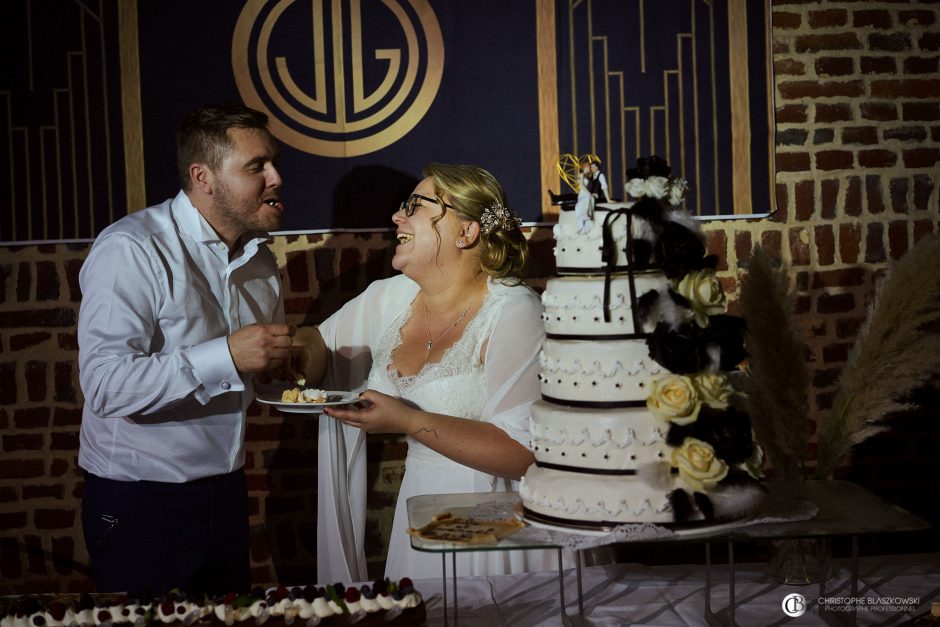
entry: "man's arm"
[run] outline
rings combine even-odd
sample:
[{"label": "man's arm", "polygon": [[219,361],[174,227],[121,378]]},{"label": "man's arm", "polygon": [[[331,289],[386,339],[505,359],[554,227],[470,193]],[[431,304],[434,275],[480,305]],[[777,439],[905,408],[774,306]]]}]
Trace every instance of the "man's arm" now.
[{"label": "man's arm", "polygon": [[[216,396],[246,389],[240,373],[257,371],[276,364],[276,359],[286,359],[290,340],[288,325],[250,325],[227,337],[222,330],[218,337],[189,343],[165,335],[158,321],[170,287],[159,265],[153,263],[144,246],[130,237],[114,233],[96,244],[83,265],[80,280],[83,294],[78,325],[80,381],[87,407],[96,415],[103,418],[153,414],[171,408],[191,397],[204,405]],[[180,310],[177,315],[192,317],[192,312]]]}]

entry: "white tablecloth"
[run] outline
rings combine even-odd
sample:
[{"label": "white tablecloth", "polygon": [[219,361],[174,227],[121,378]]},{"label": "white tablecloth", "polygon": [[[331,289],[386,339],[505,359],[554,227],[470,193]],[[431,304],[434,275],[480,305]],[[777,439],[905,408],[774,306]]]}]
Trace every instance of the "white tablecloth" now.
[{"label": "white tablecloth", "polygon": [[[651,567],[633,564],[584,567],[582,580],[585,615],[591,625],[625,625],[696,626],[704,624],[705,567],[701,565]],[[458,581],[458,618],[460,626],[523,626],[562,625],[556,572],[522,575],[464,578]],[[920,602],[914,613],[885,612],[863,609],[857,612],[858,625],[897,625],[929,610],[932,601],[940,601],[940,553],[903,556],[867,557],[859,561],[859,597],[874,600],[879,598],[916,597]],[[814,607],[800,618],[790,618],[783,613],[782,602],[786,595],[797,592],[814,603],[818,596],[818,584],[803,586],[782,586],[767,575],[767,564],[738,564],[736,570],[737,623],[742,626],[797,625],[823,625]],[[834,574],[827,583],[826,594],[830,597],[850,597],[849,560],[836,560]],[[713,566],[712,611],[728,606],[728,566]],[[439,573],[423,573],[415,586],[427,598],[441,594],[442,580]],[[567,570],[565,577],[565,598],[569,614],[577,613],[575,571]],[[428,611],[429,625],[444,625],[443,605],[439,599]],[[452,623],[452,580],[448,580],[448,605]]]}]

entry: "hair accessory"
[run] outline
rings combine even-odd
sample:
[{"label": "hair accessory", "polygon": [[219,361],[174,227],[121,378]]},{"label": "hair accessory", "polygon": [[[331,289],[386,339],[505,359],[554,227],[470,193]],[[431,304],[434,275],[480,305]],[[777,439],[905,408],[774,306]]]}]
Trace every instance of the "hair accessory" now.
[{"label": "hair accessory", "polygon": [[498,202],[494,202],[487,206],[483,211],[479,221],[483,232],[489,233],[496,229],[500,229],[508,231],[521,225],[521,219],[507,208],[503,206]]}]

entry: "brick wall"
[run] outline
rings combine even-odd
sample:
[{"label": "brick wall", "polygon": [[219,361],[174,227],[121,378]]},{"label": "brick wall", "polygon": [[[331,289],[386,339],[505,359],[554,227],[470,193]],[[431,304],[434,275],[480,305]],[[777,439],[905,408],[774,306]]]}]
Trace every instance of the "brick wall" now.
[{"label": "brick wall", "polygon": [[[834,383],[861,321],[877,275],[921,238],[940,231],[937,185],[940,181],[940,6],[936,2],[775,0],[773,41],[776,78],[778,212],[770,220],[709,222],[705,226],[710,250],[720,256],[721,277],[732,298],[737,294],[739,273],[758,242],[791,265],[793,282],[799,291],[798,322],[806,333],[813,377],[810,420],[815,423],[831,405]],[[79,516],[82,481],[75,462],[81,402],[77,379],[75,329],[79,299],[77,275],[88,245],[43,245],[0,249],[0,593],[88,589],[90,585]],[[256,583],[311,581],[315,576],[315,429],[312,419],[278,414],[254,405],[249,412],[247,471],[251,498],[252,556]],[[292,322],[318,322],[373,280],[389,274],[390,235],[377,233],[277,238],[275,245],[285,283],[287,309]],[[405,449],[396,438],[369,438],[370,486],[367,544],[370,555],[383,555]],[[538,228],[529,234],[536,265],[532,283],[539,288],[553,271],[550,228]],[[937,449],[897,443],[889,447],[868,446],[871,464]],[[936,429],[905,421],[906,442],[936,440]],[[886,496],[901,494],[912,479],[899,470],[883,487]],[[940,522],[935,512],[913,497],[906,507]],[[936,495],[938,475],[923,472],[926,488]],[[380,573],[380,556],[369,563]]]}]

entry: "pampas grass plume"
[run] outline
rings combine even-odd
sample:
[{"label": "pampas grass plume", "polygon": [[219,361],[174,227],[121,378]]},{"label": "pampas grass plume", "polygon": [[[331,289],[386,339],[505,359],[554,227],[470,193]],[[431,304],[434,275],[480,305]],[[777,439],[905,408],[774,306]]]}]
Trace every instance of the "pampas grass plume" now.
[{"label": "pampas grass plume", "polygon": [[819,436],[819,456],[816,475],[820,478],[828,477],[841,463],[855,445],[888,428],[883,420],[892,414],[910,408],[902,399],[940,373],[940,236],[934,235],[922,239],[901,259],[892,266],[877,288],[867,318],[860,331],[840,376],[832,412],[822,423]]},{"label": "pampas grass plume", "polygon": [[808,380],[807,351],[793,322],[794,298],[790,291],[787,268],[774,260],[758,245],[754,250],[749,261],[747,274],[742,278],[739,305],[747,325],[745,344],[748,354],[748,372],[745,378],[746,404],[754,431],[770,462],[783,480],[798,480],[803,478],[809,436],[807,398]]}]

